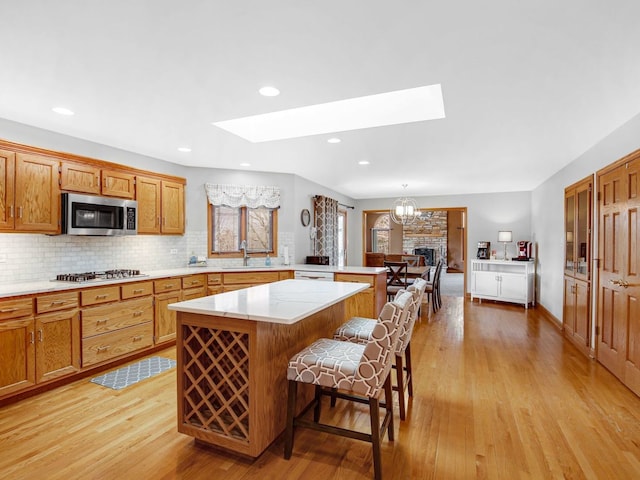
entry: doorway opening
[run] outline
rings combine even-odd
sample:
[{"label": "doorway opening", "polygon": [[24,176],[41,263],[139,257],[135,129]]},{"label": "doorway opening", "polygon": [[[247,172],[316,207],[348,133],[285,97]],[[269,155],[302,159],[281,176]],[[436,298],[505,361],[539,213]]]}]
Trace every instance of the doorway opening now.
[{"label": "doorway opening", "polygon": [[363,266],[382,266],[385,260],[396,261],[407,255],[419,256],[421,265],[433,267],[442,259],[443,265],[443,278],[451,274],[457,274],[442,281],[442,287],[449,283],[455,296],[465,295],[466,275],[466,206],[455,208],[446,208],[420,209],[420,215],[414,223],[409,225],[400,225],[392,221],[388,210],[369,210],[363,212]]}]

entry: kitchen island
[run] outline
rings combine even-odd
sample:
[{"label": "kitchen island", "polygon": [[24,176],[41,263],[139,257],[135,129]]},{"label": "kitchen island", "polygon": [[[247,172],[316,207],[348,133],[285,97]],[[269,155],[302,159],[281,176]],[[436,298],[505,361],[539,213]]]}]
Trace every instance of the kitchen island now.
[{"label": "kitchen island", "polygon": [[[346,300],[369,287],[362,283],[286,280],[173,304],[168,308],[177,311],[177,354],[178,430],[202,442],[251,457],[257,457],[270,445],[285,428],[287,383],[286,374],[288,360],[297,352],[319,338],[332,336],[334,330],[346,320]],[[313,393],[312,389],[299,393],[310,399]]]}]

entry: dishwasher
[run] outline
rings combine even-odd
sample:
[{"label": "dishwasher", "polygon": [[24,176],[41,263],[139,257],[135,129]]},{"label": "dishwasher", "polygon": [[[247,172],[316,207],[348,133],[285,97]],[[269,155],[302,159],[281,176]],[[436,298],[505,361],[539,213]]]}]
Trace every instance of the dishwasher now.
[{"label": "dishwasher", "polygon": [[329,281],[333,281],[334,277],[333,273],[324,271],[302,270],[296,270],[294,273],[294,278],[298,280],[310,280]]}]

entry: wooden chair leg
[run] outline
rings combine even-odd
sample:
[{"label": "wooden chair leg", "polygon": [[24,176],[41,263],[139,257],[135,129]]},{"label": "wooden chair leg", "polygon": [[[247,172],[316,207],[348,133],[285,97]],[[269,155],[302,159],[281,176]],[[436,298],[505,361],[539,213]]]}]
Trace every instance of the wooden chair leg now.
[{"label": "wooden chair leg", "polygon": [[396,375],[396,379],[398,395],[399,405],[399,412],[400,420],[405,420],[405,395],[404,391],[405,389],[404,376],[403,355],[395,355]]},{"label": "wooden chair leg", "polygon": [[[370,418],[371,437],[373,452],[374,476],[376,480],[382,480],[381,455],[381,442],[379,410],[379,401],[375,398],[371,398],[369,402]],[[388,398],[385,400],[388,405],[390,403]]]},{"label": "wooden chair leg", "polygon": [[410,341],[405,350],[405,369],[407,373],[407,377],[406,382],[407,382],[408,390],[409,397],[413,397],[413,392],[412,369],[411,358]]},{"label": "wooden chair leg", "polygon": [[289,379],[288,392],[287,417],[285,436],[285,441],[284,458],[288,460],[292,454],[294,430],[294,421],[296,404],[297,390],[297,382]]},{"label": "wooden chair leg", "polygon": [[388,375],[384,385],[386,414],[385,421],[387,417],[389,418],[387,428],[387,432],[389,441],[394,441],[393,399],[391,378],[391,375]]},{"label": "wooden chair leg", "polygon": [[314,423],[318,423],[320,419],[321,409],[322,387],[316,384],[315,389],[315,395],[314,418]]}]

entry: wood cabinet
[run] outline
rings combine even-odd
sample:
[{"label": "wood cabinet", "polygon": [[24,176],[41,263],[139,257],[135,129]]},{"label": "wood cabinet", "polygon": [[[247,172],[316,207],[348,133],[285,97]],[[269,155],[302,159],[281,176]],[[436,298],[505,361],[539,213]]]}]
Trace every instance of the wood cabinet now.
[{"label": "wood cabinet", "polygon": [[223,290],[224,292],[237,290],[257,285],[279,281],[279,272],[275,271],[253,271],[251,272],[231,272],[222,274]]},{"label": "wood cabinet", "polygon": [[0,150],[0,231],[14,230],[15,206],[14,202],[15,166],[15,153],[7,150]]},{"label": "wood cabinet", "polygon": [[471,301],[478,297],[479,301],[486,299],[523,304],[527,309],[529,304],[535,304],[534,291],[535,262],[531,261],[480,260],[472,259],[471,264]]},{"label": "wood cabinet", "polygon": [[[85,367],[104,362],[149,347],[153,346],[153,330],[154,320],[153,297],[149,296],[119,301],[119,295],[115,298],[114,290],[119,293],[119,286],[87,290],[82,292],[82,297],[89,300],[92,307],[82,309],[82,366]],[[144,289],[145,283],[138,289]],[[133,291],[134,287],[126,289]]]},{"label": "wood cabinet", "polygon": [[565,229],[564,235],[565,245],[564,276],[563,329],[565,337],[572,341],[575,346],[586,355],[591,355],[591,256],[592,234],[592,195],[593,181],[591,176],[565,189],[564,209]]},{"label": "wood cabinet", "polygon": [[35,321],[33,315],[33,302],[31,298],[0,301],[0,396],[20,391],[35,384],[36,380],[35,367]]},{"label": "wood cabinet", "polygon": [[72,300],[72,294],[56,294],[36,297],[36,310],[38,314],[34,316],[34,298],[24,298],[0,302],[0,362],[2,366],[0,376],[0,396],[10,393],[20,391],[28,387],[75,373],[80,369],[79,311],[77,307],[77,293],[75,304]]},{"label": "wood cabinet", "polygon": [[346,302],[346,318],[357,316],[368,318],[377,318],[386,301],[386,273],[384,272],[376,275],[368,274],[334,273],[334,281],[351,282],[365,283],[369,284],[369,288],[355,295],[348,298]]},{"label": "wood cabinet", "polygon": [[184,234],[184,185],[180,183],[167,181],[152,177],[138,176],[136,181],[138,208],[138,233],[153,234]]},{"label": "wood cabinet", "polygon": [[58,161],[49,157],[11,152],[6,150],[0,150],[0,230],[8,231],[48,233],[59,233],[60,191],[58,181]]},{"label": "wood cabinet", "polygon": [[207,276],[207,294],[210,295],[218,294],[223,292],[222,278],[222,274],[218,273],[209,273]]},{"label": "wood cabinet", "polygon": [[102,195],[131,199],[135,198],[135,175],[126,172],[103,169],[102,172],[102,178],[101,191]]},{"label": "wood cabinet", "polygon": [[67,191],[80,192],[95,195],[101,194],[101,172],[100,168],[89,164],[70,162],[64,161],[61,163],[60,184],[61,190]]},{"label": "wood cabinet", "polygon": [[175,277],[154,281],[155,303],[155,314],[154,339],[156,344],[164,343],[170,341],[175,340],[176,334],[176,312],[172,311],[167,308],[169,304],[181,301],[182,297],[181,293],[182,281],[180,277]]},{"label": "wood cabinet", "polygon": [[136,179],[136,199],[138,203],[138,234],[157,234],[161,233],[161,180],[149,177],[139,176]]},{"label": "wood cabinet", "polygon": [[184,234],[185,227],[184,214],[184,185],[179,183],[174,182],[162,181],[161,186],[162,195],[161,196],[161,213],[162,221],[161,232],[165,234]]}]

